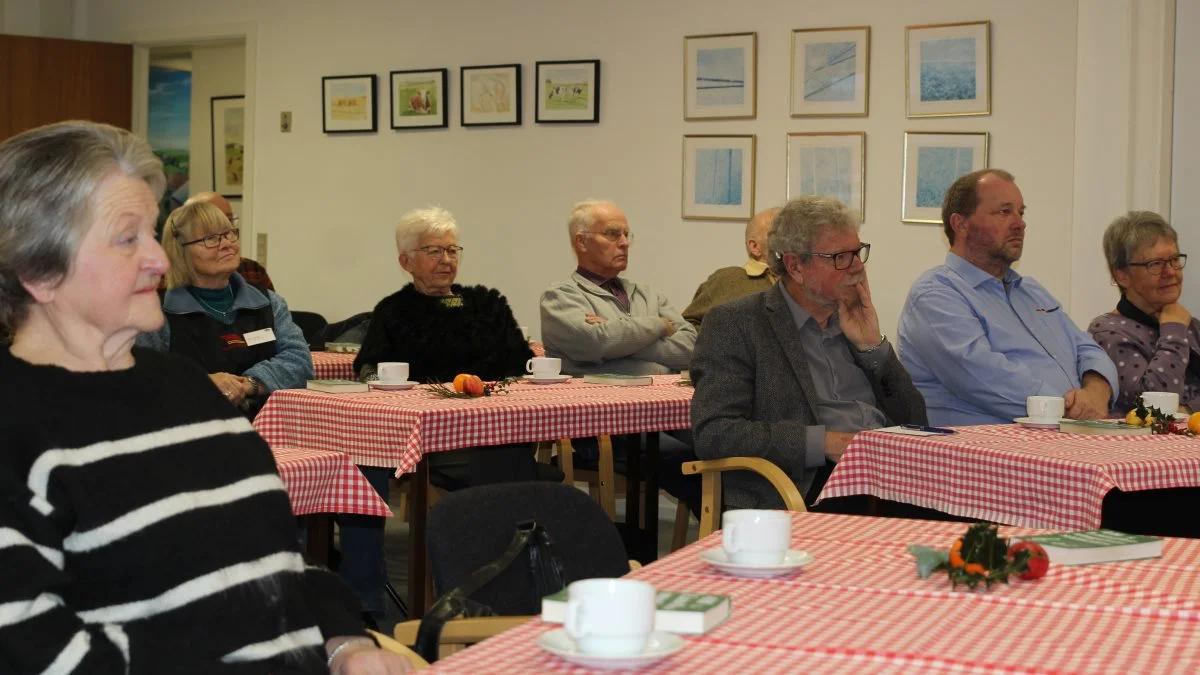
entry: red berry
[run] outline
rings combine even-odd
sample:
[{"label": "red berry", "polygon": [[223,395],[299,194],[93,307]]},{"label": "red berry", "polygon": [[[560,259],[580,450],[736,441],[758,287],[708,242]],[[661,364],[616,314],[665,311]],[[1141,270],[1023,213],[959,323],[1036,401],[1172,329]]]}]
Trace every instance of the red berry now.
[{"label": "red berry", "polygon": [[1050,562],[1048,555],[1042,546],[1032,541],[1019,541],[1008,548],[1007,556],[1010,561],[1014,559],[1017,553],[1021,551],[1028,551],[1029,555],[1027,569],[1018,575],[1018,579],[1029,580],[1039,579],[1044,576],[1048,569]]}]

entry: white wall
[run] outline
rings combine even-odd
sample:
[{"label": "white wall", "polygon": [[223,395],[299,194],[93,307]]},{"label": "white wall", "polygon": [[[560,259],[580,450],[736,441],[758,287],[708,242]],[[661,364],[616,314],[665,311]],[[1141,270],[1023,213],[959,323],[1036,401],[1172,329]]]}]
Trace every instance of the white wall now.
[{"label": "white wall", "polygon": [[16,35],[62,38],[74,38],[75,0],[2,0],[0,4],[0,32]]},{"label": "white wall", "polygon": [[[195,45],[191,50],[192,81],[189,194],[213,190],[212,155],[212,131],[211,98],[218,96],[236,96],[245,94],[245,47],[241,45],[207,46]],[[247,243],[252,241],[253,224],[247,219],[242,225]],[[242,200],[230,200],[235,213],[242,214]],[[252,247],[243,243],[244,252],[249,255]],[[246,153],[250,153],[253,149],[248,147]]]},{"label": "white wall", "polygon": [[[1090,64],[1077,65],[1077,39],[1092,39],[1077,22],[1077,3],[1069,0],[932,0],[843,2],[682,0],[590,2],[515,0],[429,3],[364,0],[345,3],[213,0],[202,7],[127,0],[92,4],[87,13],[91,38],[100,39],[206,23],[213,17],[257,25],[256,137],[253,214],[257,230],[271,233],[271,274],[292,305],[336,319],[364,309],[405,281],[396,265],[389,232],[400,213],[415,206],[436,202],[457,213],[466,250],[460,280],[497,286],[510,298],[520,322],[536,329],[538,293],[573,269],[563,222],[570,202],[586,196],[611,197],[624,207],[638,236],[628,276],[662,287],[681,308],[712,268],[741,262],[741,224],[681,220],[679,211],[681,136],[699,133],[758,134],[757,205],[764,207],[784,199],[785,139],[789,131],[850,130],[867,132],[866,240],[874,244],[870,272],[884,330],[893,330],[907,289],[917,274],[942,261],[946,247],[940,228],[900,223],[903,131],[990,131],[992,165],[1015,172],[1031,210],[1022,273],[1035,275],[1071,309],[1074,232],[1076,145],[1097,140],[1077,135],[1076,72],[1094,73]],[[991,19],[993,115],[983,117],[907,120],[904,111],[904,25]],[[787,115],[790,29],[850,25],[872,26],[871,113],[869,118],[793,120]],[[733,31],[759,32],[759,113],[756,121],[682,122],[682,36]],[[572,58],[602,59],[602,122],[597,126],[549,126],[531,122],[533,61]],[[459,128],[457,66],[522,62],[526,121],[520,128]],[[451,129],[394,133],[388,127],[388,69],[451,67]],[[326,136],[321,133],[320,76],[376,72],[380,77],[380,132],[361,136]],[[1097,10],[1108,25],[1121,24],[1121,9],[1137,0],[1113,0]],[[281,110],[294,111],[294,132],[280,134],[277,120]]]},{"label": "white wall", "polygon": [[1197,115],[1200,105],[1200,5],[1193,0],[1178,0],[1176,21],[1175,54],[1175,113],[1171,216],[1171,221],[1179,233],[1181,250],[1194,256],[1192,266],[1185,275],[1183,301],[1193,313],[1200,313],[1196,300],[1200,295],[1200,234],[1196,227],[1200,220],[1200,155],[1200,120]]}]

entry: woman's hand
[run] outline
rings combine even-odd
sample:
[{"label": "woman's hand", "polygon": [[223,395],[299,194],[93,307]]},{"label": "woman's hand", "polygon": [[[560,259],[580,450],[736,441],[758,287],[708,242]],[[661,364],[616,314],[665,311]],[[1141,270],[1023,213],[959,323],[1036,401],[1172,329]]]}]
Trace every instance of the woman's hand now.
[{"label": "woman's hand", "polygon": [[1158,317],[1160,323],[1179,323],[1187,326],[1191,320],[1191,316],[1187,309],[1180,303],[1176,302],[1165,305],[1161,310]]},{"label": "woman's hand", "polygon": [[[414,671],[413,665],[403,656],[380,649],[369,639],[352,638],[345,646],[340,648],[329,665],[330,675],[397,675]],[[327,643],[334,644],[337,638]]]},{"label": "woman's hand", "polygon": [[220,372],[218,373],[210,374],[210,378],[225,397],[235,405],[240,405],[247,397],[253,393],[254,386],[244,377],[233,375],[229,373]]}]

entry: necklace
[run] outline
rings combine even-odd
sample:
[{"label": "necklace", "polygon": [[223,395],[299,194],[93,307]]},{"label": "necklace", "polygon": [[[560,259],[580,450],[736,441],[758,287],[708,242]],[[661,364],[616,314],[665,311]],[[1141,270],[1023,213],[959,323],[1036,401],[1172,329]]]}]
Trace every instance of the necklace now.
[{"label": "necklace", "polygon": [[230,296],[231,305],[229,309],[225,311],[218,310],[207,303],[196,293],[192,293],[193,297],[202,304],[202,306],[212,313],[218,314],[223,318],[227,317],[228,314],[235,310],[232,305],[234,298],[232,289],[230,286],[226,286],[226,290],[229,292]]}]

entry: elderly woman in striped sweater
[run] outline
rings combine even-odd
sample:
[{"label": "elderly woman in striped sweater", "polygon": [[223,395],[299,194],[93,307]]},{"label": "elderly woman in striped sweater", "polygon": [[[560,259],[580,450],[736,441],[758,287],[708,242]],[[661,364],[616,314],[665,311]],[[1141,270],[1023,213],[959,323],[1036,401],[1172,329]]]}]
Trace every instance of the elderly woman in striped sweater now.
[{"label": "elderly woman in striped sweater", "polygon": [[363,633],[356,598],[334,574],[305,565],[296,540],[288,499],[269,451],[248,422],[197,367],[175,356],[132,348],[136,334],[157,329],[164,321],[156,291],[168,263],[154,236],[158,197],[166,184],[159,161],[144,142],[117,128],[85,122],[66,122],[28,131],[0,143],[0,331],[10,344],[0,348],[0,571],[0,670],[25,673],[400,673],[410,666],[402,657],[379,650]]}]

